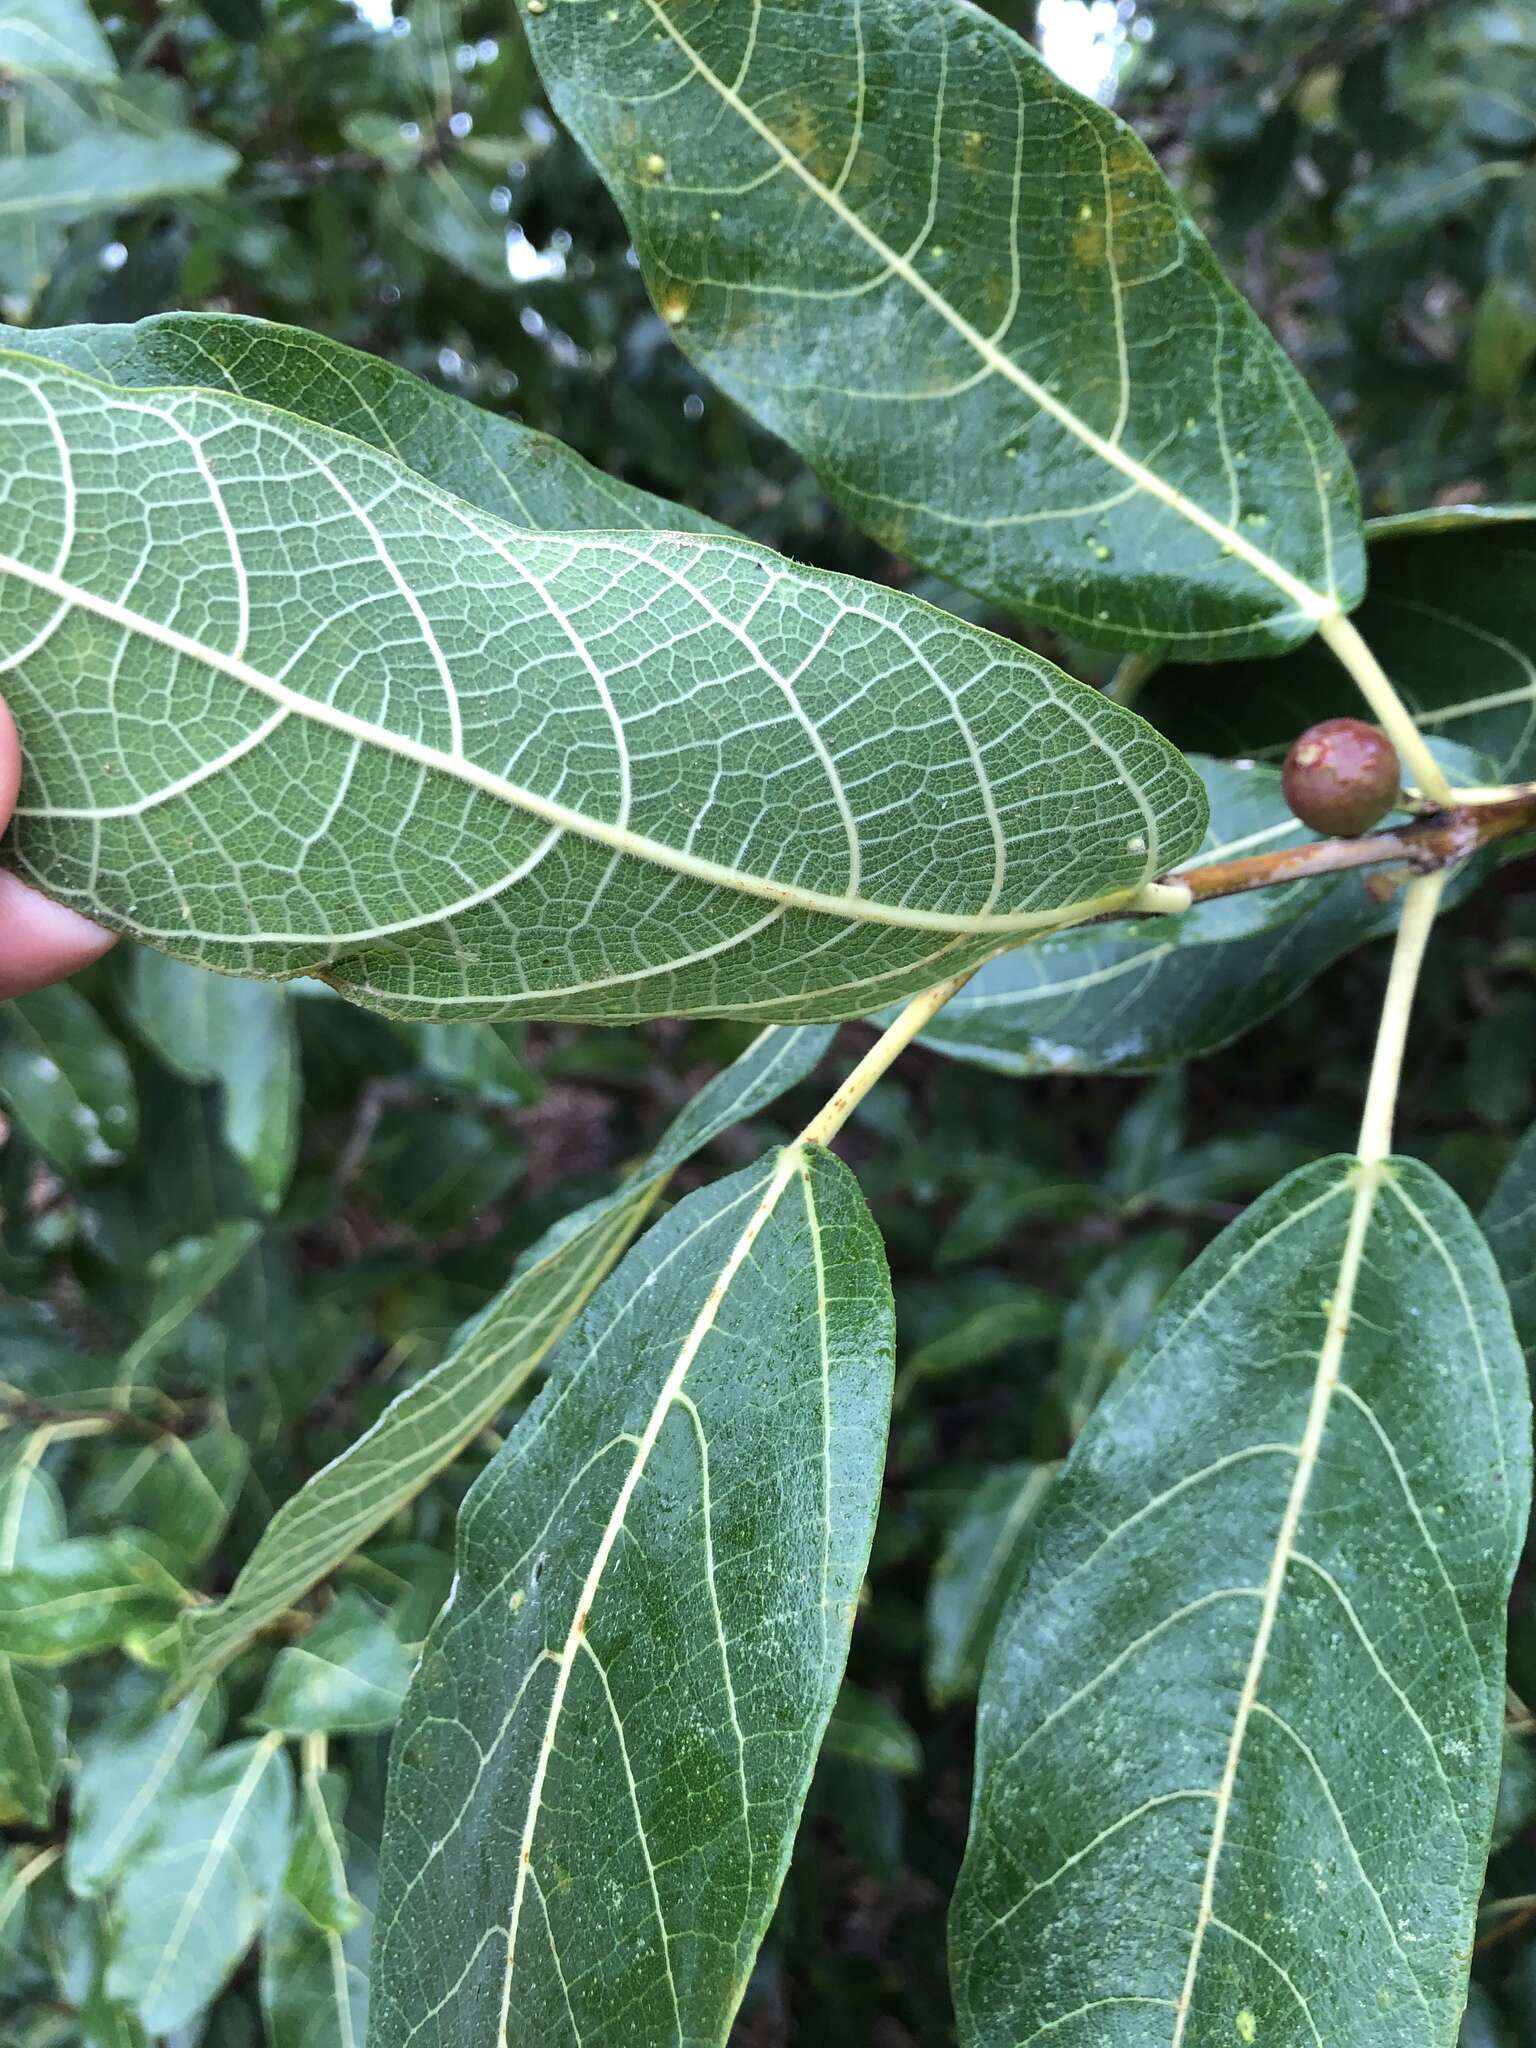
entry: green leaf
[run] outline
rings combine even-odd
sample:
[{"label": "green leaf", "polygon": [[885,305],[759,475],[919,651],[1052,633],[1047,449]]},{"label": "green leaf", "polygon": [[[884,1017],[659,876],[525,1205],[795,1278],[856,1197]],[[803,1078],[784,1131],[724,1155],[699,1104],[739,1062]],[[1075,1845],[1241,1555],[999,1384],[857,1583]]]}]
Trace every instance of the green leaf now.
[{"label": "green leaf", "polygon": [[940,1708],[974,1695],[980,1682],[982,1666],[999,1618],[1017,1580],[1025,1534],[1060,1467],[1025,1461],[993,1468],[982,1479],[948,1533],[930,1585],[927,1606],[926,1682],[931,1703]]},{"label": "green leaf", "polygon": [[185,1597],[181,1586],[141,1538],[125,1532],[103,1537],[69,1539],[49,1546],[36,1556],[0,1574],[0,1653],[42,1663],[58,1662],[123,1643],[162,1627],[175,1616]]},{"label": "green leaf", "polygon": [[289,1851],[292,1798],[291,1772],[277,1736],[220,1748],[201,1762],[173,1793],[159,1801],[155,1830],[134,1854],[118,1889],[113,1912],[112,1949],[106,1980],[109,1995],[132,2008],[150,2034],[161,2035],[185,2024],[213,2001],[255,1937],[283,1875]]},{"label": "green leaf", "polygon": [[1139,1231],[1129,1243],[1108,1254],[1090,1275],[1064,1315],[1057,1365],[1057,1389],[1065,1407],[1069,1431],[1075,1439],[1140,1339],[1150,1317],[1188,1259],[1188,1240],[1181,1231]]},{"label": "green leaf", "polygon": [[293,1902],[280,1897],[265,1928],[260,1965],[260,1991],[268,2048],[363,2048],[369,2005],[367,1928],[348,1936],[316,1928]]},{"label": "green leaf", "polygon": [[1536,1361],[1536,1125],[1526,1134],[1483,1211],[1481,1222],[1508,1291],[1516,1332],[1529,1362]]},{"label": "green leaf", "polygon": [[169,1432],[146,1442],[107,1444],[94,1452],[87,1475],[74,1501],[73,1520],[80,1531],[113,1527],[125,1521],[145,1530],[189,1567],[203,1561],[215,1547],[228,1522],[249,1468],[249,1450],[244,1441],[225,1425],[215,1423],[187,1438]]},{"label": "green leaf", "polygon": [[220,1669],[263,1624],[298,1599],[388,1520],[501,1414],[570,1324],[640,1228],[674,1168],[728,1127],[754,1114],[806,1076],[822,1057],[833,1034],[825,1028],[769,1029],[686,1105],[645,1166],[620,1188],[554,1225],[521,1259],[506,1287],[470,1325],[445,1359],[392,1402],[374,1426],[305,1484],[272,1518],[225,1601],[190,1612],[183,1620],[183,1685]]},{"label": "green leaf", "polygon": [[0,68],[11,73],[68,79],[83,84],[110,84],[119,76],[112,53],[85,0],[0,0]]},{"label": "green leaf", "polygon": [[1483,203],[1491,187],[1520,168],[1512,163],[1489,161],[1463,145],[1453,144],[1420,159],[1388,165],[1350,188],[1341,205],[1339,222],[1345,247],[1354,250],[1378,250],[1414,240],[1422,241],[1429,227],[1467,215]]},{"label": "green leaf", "polygon": [[414,1662],[389,1625],[356,1593],[344,1593],[301,1643],[282,1651],[273,1665],[252,1717],[256,1725],[293,1737],[326,1732],[366,1732],[389,1729],[395,1724]]},{"label": "green leaf", "polygon": [[11,332],[9,344],[120,386],[195,385],[260,402],[363,441],[480,509],[531,531],[638,530],[725,532],[700,514],[603,475],[561,442],[445,393],[395,365],[302,329],[224,314],[169,313],[131,324]]},{"label": "green leaf", "polygon": [[489,1102],[507,1105],[526,1105],[539,1099],[543,1091],[539,1076],[524,1063],[519,1048],[520,1027],[489,1024],[455,1024],[450,1022],[398,1027],[412,1036],[425,1069],[437,1078]]},{"label": "green leaf", "polygon": [[[665,1011],[844,1017],[982,955],[1000,939],[1119,902],[1197,842],[1204,799],[1183,761],[1132,716],[1019,649],[891,592],[797,569],[746,544],[693,536],[518,535],[348,439],[200,391],[130,396],[16,355],[0,367],[0,403],[20,464],[41,463],[48,481],[0,513],[5,608],[0,660],[30,751],[10,857],[51,892],[186,958],[269,977],[319,969],[345,994],[399,1014],[593,1016],[610,1023]],[[127,553],[144,556],[128,603],[114,552],[71,543],[71,475],[112,502]],[[132,650],[136,691],[167,694],[164,721],[130,747],[116,722],[112,678]],[[161,491],[176,496],[175,519],[155,518]],[[345,563],[346,600],[322,596]]]},{"label": "green leaf", "polygon": [[470,1493],[459,1522],[456,1591],[429,1638],[394,1746],[381,1872],[371,2048],[479,2043],[497,2020],[510,2039],[724,2042],[780,1885],[817,1750],[838,1689],[877,1504],[890,1394],[893,1320],[882,1249],[852,1175],[831,1154],[799,1145],[685,1199],[628,1255],[561,1350],[547,1388]]},{"label": "green leaf", "polygon": [[42,1671],[4,1656],[0,1661],[0,1824],[24,1823],[39,1830],[48,1826],[63,1773],[69,1700],[65,1687]]},{"label": "green leaf", "polygon": [[239,165],[238,155],[226,145],[178,130],[148,136],[104,127],[96,128],[54,150],[0,159],[0,221],[8,235],[30,227],[64,224],[93,215],[121,211],[158,198],[218,190]]},{"label": "green leaf", "polygon": [[[1276,1012],[1344,952],[1394,927],[1399,905],[1374,902],[1355,872],[1204,902],[1180,917],[1161,916],[1045,936],[988,964],[923,1033],[923,1043],[958,1059],[1008,1074],[1143,1072],[1214,1052]],[[1194,757],[1212,807],[1206,844],[1188,865],[1229,860],[1309,842],[1314,836],[1294,818],[1281,792],[1277,768]]]},{"label": "green leaf", "polygon": [[260,1989],[269,2048],[363,2048],[368,2002],[368,1953],[372,1920],[350,1889],[346,1864],[347,1844],[342,1825],[346,1786],[336,1773],[306,1769],[301,1777],[299,1817],[287,1874],[263,1934]]},{"label": "green leaf", "polygon": [[1524,1531],[1530,1484],[1530,1404],[1502,1289],[1484,1241],[1455,1196],[1419,1162],[1333,1159],[1299,1171],[1252,1206],[1185,1275],[1083,1433],[1040,1518],[983,1682],[975,1812],[952,1918],[952,1963],[962,2042],[988,2048],[1046,2030],[1054,2044],[1267,2042],[1275,2048],[1422,2048],[1452,2039],[1464,2003],[1472,1924],[1489,1843],[1503,1726],[1504,1607]]},{"label": "green leaf", "polygon": [[[1354,620],[1424,730],[1487,755],[1499,780],[1536,777],[1536,579],[1531,572],[1536,546],[1536,508],[1527,505],[1439,507],[1370,524],[1370,590]],[[1138,701],[1182,746],[1220,753],[1282,752],[1305,727],[1328,715],[1356,713],[1359,707],[1347,677],[1315,646],[1259,667],[1238,664],[1215,673],[1178,667],[1162,671]]]},{"label": "green leaf", "polygon": [[923,1759],[922,1745],[913,1729],[892,1704],[883,1697],[844,1680],[826,1728],[822,1753],[869,1768],[909,1777],[921,1771]]},{"label": "green leaf", "polygon": [[1038,1344],[1054,1336],[1060,1325],[1060,1303],[1043,1289],[993,1272],[969,1272],[953,1282],[910,1283],[901,1292],[901,1326],[912,1348],[904,1343],[897,1404],[905,1402],[922,1382],[971,1371],[1023,1345]]},{"label": "green leaf", "polygon": [[835,500],[891,549],[1012,608],[1107,645],[1180,649],[1194,659],[1275,650],[1308,636],[1319,618],[1355,603],[1363,581],[1355,491],[1346,455],[1302,380],[1230,284],[1143,145],[1112,113],[1066,87],[1010,29],[956,0],[889,0],[857,10],[835,0],[766,15],[750,0],[679,6],[644,0],[641,16],[555,0],[523,9],[531,47],[556,109],[598,166],[625,215],[654,299],[677,340],[733,397],[806,456]]},{"label": "green leaf", "polygon": [[[22,1821],[40,1829],[48,1826],[64,1768],[68,1697],[65,1687],[45,1672],[0,1655],[0,1825]],[[13,1429],[0,1442],[0,1574],[32,1559],[59,1540],[63,1532],[63,1514],[51,1481],[39,1468],[50,1438],[45,1428],[22,1436]]]},{"label": "green leaf", "polygon": [[343,1819],[347,1785],[338,1773],[305,1768],[300,1780],[298,1817],[283,1886],[284,1895],[300,1905],[314,1928],[344,1935],[362,1923],[363,1911],[348,1885],[345,1868]]},{"label": "green leaf", "polygon": [[260,1226],[249,1220],[239,1219],[218,1223],[207,1236],[182,1238],[151,1257],[148,1268],[151,1290],[145,1327],[120,1358],[115,1377],[114,1399],[126,1401],[129,1391],[143,1382],[147,1370],[193,1315],[254,1250],[260,1238]]},{"label": "green leaf", "polygon": [[300,1085],[297,1038],[286,990],[204,972],[161,953],[136,948],[129,960],[128,1009],[143,1039],[175,1073],[192,1082],[217,1082],[223,1089],[223,1128],[230,1149],[245,1165],[264,1208],[276,1208],[285,1193],[297,1153]]},{"label": "green leaf", "polygon": [[72,1795],[72,1813],[64,1866],[69,1889],[80,1899],[105,1894],[160,1823],[164,1801],[175,1796],[202,1760],[221,1723],[222,1707],[215,1688],[204,1684],[168,1711],[138,1691],[107,1713],[85,1741]]},{"label": "green leaf", "polygon": [[60,985],[0,1005],[0,1100],[51,1164],[71,1179],[119,1162],[137,1137],[138,1111],[132,1075],[121,1047],[91,1006],[76,990]]}]

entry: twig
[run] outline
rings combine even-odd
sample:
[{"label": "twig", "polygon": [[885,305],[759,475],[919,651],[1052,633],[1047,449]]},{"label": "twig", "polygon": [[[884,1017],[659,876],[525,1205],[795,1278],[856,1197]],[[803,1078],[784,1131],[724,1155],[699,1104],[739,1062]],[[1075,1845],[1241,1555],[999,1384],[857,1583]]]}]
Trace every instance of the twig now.
[{"label": "twig", "polygon": [[[1536,829],[1536,785],[1517,787],[1489,802],[1455,805],[1417,819],[1402,827],[1354,838],[1324,839],[1228,862],[1183,868],[1165,878],[1170,884],[1184,884],[1196,904],[1304,879],[1391,864],[1404,865],[1418,875],[1432,874],[1460,862],[1482,846]],[[1097,923],[1140,914],[1134,908],[1093,920]]]}]

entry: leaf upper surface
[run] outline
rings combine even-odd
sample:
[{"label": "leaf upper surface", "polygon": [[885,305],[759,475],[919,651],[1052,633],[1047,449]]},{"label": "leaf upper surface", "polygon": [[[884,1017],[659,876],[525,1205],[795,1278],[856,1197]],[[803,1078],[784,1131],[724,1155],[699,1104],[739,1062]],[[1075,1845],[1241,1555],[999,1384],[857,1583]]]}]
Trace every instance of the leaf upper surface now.
[{"label": "leaf upper surface", "polygon": [[1516,1330],[1529,1361],[1536,1362],[1536,1125],[1525,1135],[1482,1212],[1482,1224],[1507,1287]]},{"label": "leaf upper surface", "polygon": [[299,1598],[414,1496],[511,1403],[642,1226],[673,1169],[722,1130],[756,1113],[810,1072],[826,1050],[833,1033],[825,1027],[770,1028],[684,1107],[646,1164],[619,1188],[553,1225],[524,1256],[506,1285],[433,1370],[394,1399],[376,1423],[278,1509],[225,1600],[190,1611],[183,1619],[183,1685],[220,1668],[262,1623]]},{"label": "leaf upper surface", "polygon": [[0,495],[0,670],[30,749],[11,858],[56,896],[185,958],[255,976],[323,971],[343,993],[396,1014],[591,1018],[727,1012],[795,1021],[849,1015],[933,981],[999,942],[1122,895],[1189,850],[1204,822],[1200,788],[1182,760],[1143,723],[1020,649],[895,593],[796,568],[744,541],[652,534],[529,535],[501,525],[360,444],[254,405],[198,391],[126,393],[14,354],[0,360],[0,415],[17,455]]},{"label": "leaf upper surface", "polygon": [[1236,2038],[1283,2048],[1450,2048],[1466,1998],[1466,1966],[1497,1787],[1503,1714],[1504,1610],[1529,1501],[1529,1406],[1522,1363],[1492,1257],[1458,1200],[1425,1166],[1400,1158],[1375,1169],[1337,1158],[1300,1170],[1253,1205],[1185,1275],[1083,1433],[1040,1519],[983,1683],[973,1832],[951,1919],[954,1980],[967,2048],[1049,2039],[1053,2048],[1228,2048]]},{"label": "leaf upper surface", "polygon": [[834,497],[890,548],[1019,610],[1113,645],[1178,647],[1195,658],[1288,646],[1360,594],[1359,520],[1347,457],[1305,385],[1220,269],[1143,145],[1113,114],[1064,86],[1012,30],[957,0],[680,0],[613,9],[603,0],[556,0],[524,12],[531,47],[557,110],[601,170],[627,219],[656,303],[681,344],[738,400],[807,456]]},{"label": "leaf upper surface", "polygon": [[[1369,523],[1370,584],[1355,622],[1383,663],[1416,721],[1431,738],[1458,743],[1488,756],[1497,778],[1536,777],[1536,509],[1528,505],[1443,507]],[[1181,745],[1224,753],[1281,752],[1304,728],[1321,718],[1358,709],[1349,680],[1318,646],[1307,646],[1276,663],[1211,672],[1172,667],[1157,675],[1139,702]]]},{"label": "leaf upper surface", "polygon": [[831,1154],[798,1147],[688,1197],[630,1253],[568,1339],[545,1391],[472,1491],[460,1520],[456,1590],[430,1637],[395,1740],[382,1860],[372,2027],[374,2048],[525,2043],[637,2048],[723,2043],[780,1885],[819,1743],[836,1696],[873,1528],[890,1396],[894,1320],[881,1246],[852,1176]]}]

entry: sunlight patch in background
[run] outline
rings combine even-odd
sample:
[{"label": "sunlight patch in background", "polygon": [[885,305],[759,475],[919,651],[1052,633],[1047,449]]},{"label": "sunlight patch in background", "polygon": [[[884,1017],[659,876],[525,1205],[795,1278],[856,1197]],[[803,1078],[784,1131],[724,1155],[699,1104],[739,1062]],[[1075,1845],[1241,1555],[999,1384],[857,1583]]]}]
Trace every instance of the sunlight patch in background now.
[{"label": "sunlight patch in background", "polygon": [[1074,88],[1108,105],[1114,100],[1139,47],[1152,35],[1152,24],[1147,14],[1138,10],[1134,0],[1039,0],[1037,15],[1037,43],[1043,59],[1057,75]]}]

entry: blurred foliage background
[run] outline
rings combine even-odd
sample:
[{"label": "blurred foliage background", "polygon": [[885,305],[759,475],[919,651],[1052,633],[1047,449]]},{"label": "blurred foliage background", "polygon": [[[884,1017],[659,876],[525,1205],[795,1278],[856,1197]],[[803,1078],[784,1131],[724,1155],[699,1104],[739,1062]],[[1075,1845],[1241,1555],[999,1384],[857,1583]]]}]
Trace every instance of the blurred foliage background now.
[{"label": "blurred foliage background", "polygon": [[[0,1013],[0,1368],[17,1425],[55,1418],[129,1346],[172,1427],[174,1457],[90,1435],[49,1447],[75,1534],[130,1521],[177,1548],[211,1593],[225,1588],[274,1504],[360,1431],[504,1279],[514,1254],[643,1153],[685,1095],[747,1041],[742,1029],[704,1024],[633,1031],[392,1027],[320,995],[200,996],[187,969],[120,953],[81,981]],[[705,511],[795,557],[893,582],[1018,633],[850,529],[798,463],[699,380],[646,303],[617,213],[546,109],[510,7],[439,0],[146,0],[95,14],[110,61],[67,79],[8,64],[0,7],[0,191],[61,190],[83,163],[91,190],[0,237],[0,306],[22,325],[128,321],[169,307],[226,309],[314,327],[570,443],[600,467]],[[1172,1276],[1239,1206],[1293,1164],[1352,1142],[1384,967],[1379,945],[1341,963],[1260,1032],[1195,1069],[1138,1080],[1004,1079],[917,1053],[871,1099],[845,1138],[891,1249],[903,1340],[887,1499],[845,1695],[782,1908],[738,2027],[740,2048],[839,2041],[902,2048],[950,2040],[942,1915],[964,1840],[976,1662],[1030,1504]],[[1371,513],[1536,496],[1536,0],[1042,0],[997,8],[1074,82],[1114,102],[1139,130],[1345,432]],[[1436,936],[1402,1094],[1402,1139],[1479,1207],[1536,1107],[1536,905],[1510,869]],[[1481,1929],[1465,2048],[1536,2041],[1536,1783],[1516,1698],[1499,1849]],[[64,1886],[40,1881],[26,1943],[0,1884],[0,2035],[27,2048],[108,2041]],[[344,1580],[404,1645],[419,1640],[450,1578],[454,1504],[489,1452],[483,1442],[359,1558]],[[186,2043],[295,2042],[248,1964]],[[67,1748],[87,1759],[124,1706],[121,1659],[70,1666]],[[385,1735],[361,1731],[344,1744],[359,1894],[378,1827]],[[55,1838],[57,1815],[0,1788],[14,1855]],[[1516,1695],[1536,1699],[1536,1613],[1520,1595],[1510,1671]],[[1111,657],[1034,632],[1029,642],[1094,681]],[[257,1696],[270,1648],[231,1672],[232,1726]],[[766,1125],[719,1140],[694,1179],[733,1163],[772,1134]],[[165,1469],[190,1456],[202,1476],[197,1527]],[[847,1027],[831,1059],[846,1068],[869,1034]],[[812,1091],[773,1113],[792,1131]]]}]

